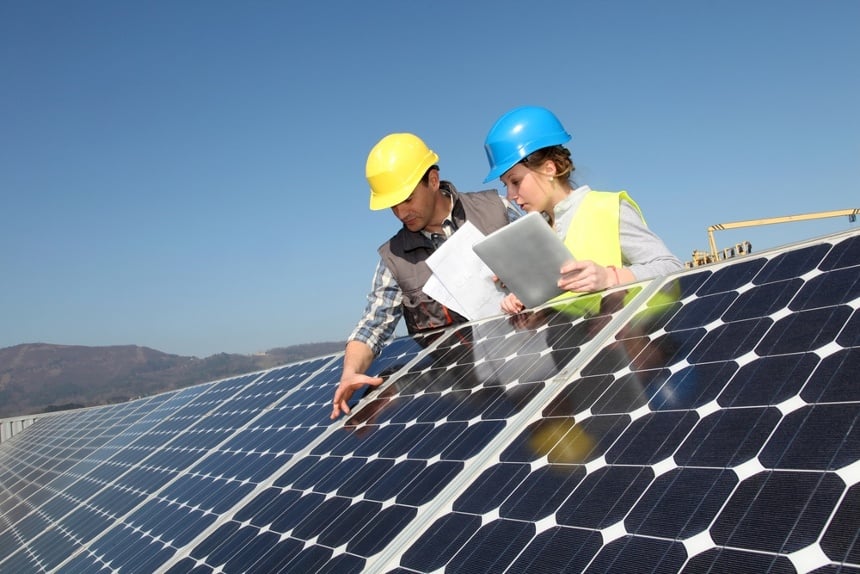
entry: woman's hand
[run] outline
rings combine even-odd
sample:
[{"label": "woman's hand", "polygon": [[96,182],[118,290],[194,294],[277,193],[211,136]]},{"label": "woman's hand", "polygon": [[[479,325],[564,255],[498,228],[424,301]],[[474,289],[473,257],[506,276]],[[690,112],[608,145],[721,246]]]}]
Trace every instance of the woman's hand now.
[{"label": "woman's hand", "polygon": [[602,266],[590,260],[570,261],[561,267],[561,277],[557,286],[566,291],[585,293],[598,291],[618,285],[617,276],[611,268]]},{"label": "woman's hand", "polygon": [[524,304],[513,294],[507,294],[503,299],[501,303],[501,308],[505,313],[510,314],[515,314],[520,312],[525,309]]}]

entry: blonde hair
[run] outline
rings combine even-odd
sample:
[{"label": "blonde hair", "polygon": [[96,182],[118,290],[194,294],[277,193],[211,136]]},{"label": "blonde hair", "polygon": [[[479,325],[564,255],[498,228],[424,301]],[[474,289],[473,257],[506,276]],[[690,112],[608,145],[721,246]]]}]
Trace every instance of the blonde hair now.
[{"label": "blonde hair", "polygon": [[539,149],[527,156],[522,161],[529,169],[538,170],[547,160],[552,161],[556,169],[556,177],[564,179],[573,187],[572,177],[575,167],[572,161],[570,151],[565,147],[561,145],[557,145]]}]

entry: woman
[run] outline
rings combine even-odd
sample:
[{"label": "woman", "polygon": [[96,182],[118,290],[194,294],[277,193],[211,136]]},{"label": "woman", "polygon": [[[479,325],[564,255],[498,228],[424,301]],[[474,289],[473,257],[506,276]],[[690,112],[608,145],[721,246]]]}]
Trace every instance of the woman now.
[{"label": "woman", "polygon": [[[499,177],[506,188],[508,200],[515,202],[526,212],[541,211],[576,259],[562,266],[559,287],[567,291],[582,293],[597,291],[625,283],[643,280],[670,273],[683,268],[683,264],[647,226],[639,208],[626,192],[597,192],[584,185],[575,188],[571,179],[574,169],[569,150],[563,145],[572,138],[551,111],[538,106],[524,106],[509,111],[496,121],[486,137],[485,146],[490,168],[485,184]],[[508,313],[518,313],[525,307],[512,293],[503,300],[502,309]]]}]

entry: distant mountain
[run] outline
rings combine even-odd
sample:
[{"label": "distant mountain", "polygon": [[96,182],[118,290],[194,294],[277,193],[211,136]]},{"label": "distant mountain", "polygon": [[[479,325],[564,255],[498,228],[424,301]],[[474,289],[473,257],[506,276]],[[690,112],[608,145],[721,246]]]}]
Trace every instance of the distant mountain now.
[{"label": "distant mountain", "polygon": [[323,342],[276,348],[260,354],[248,355],[220,353],[203,359],[164,353],[150,348],[130,345],[99,347],[58,345],[37,343],[20,345],[0,349],[0,418],[122,402],[135,398],[173,390],[196,384],[260,370],[342,351],[346,342]]}]

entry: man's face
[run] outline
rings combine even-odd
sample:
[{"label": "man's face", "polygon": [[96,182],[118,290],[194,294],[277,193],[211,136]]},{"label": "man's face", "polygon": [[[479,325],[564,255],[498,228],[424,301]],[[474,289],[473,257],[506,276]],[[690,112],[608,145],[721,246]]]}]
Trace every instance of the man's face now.
[{"label": "man's face", "polygon": [[395,216],[411,231],[416,232],[421,230],[431,223],[434,212],[438,183],[438,176],[435,171],[431,171],[428,182],[419,182],[413,192],[407,199],[391,208]]}]

